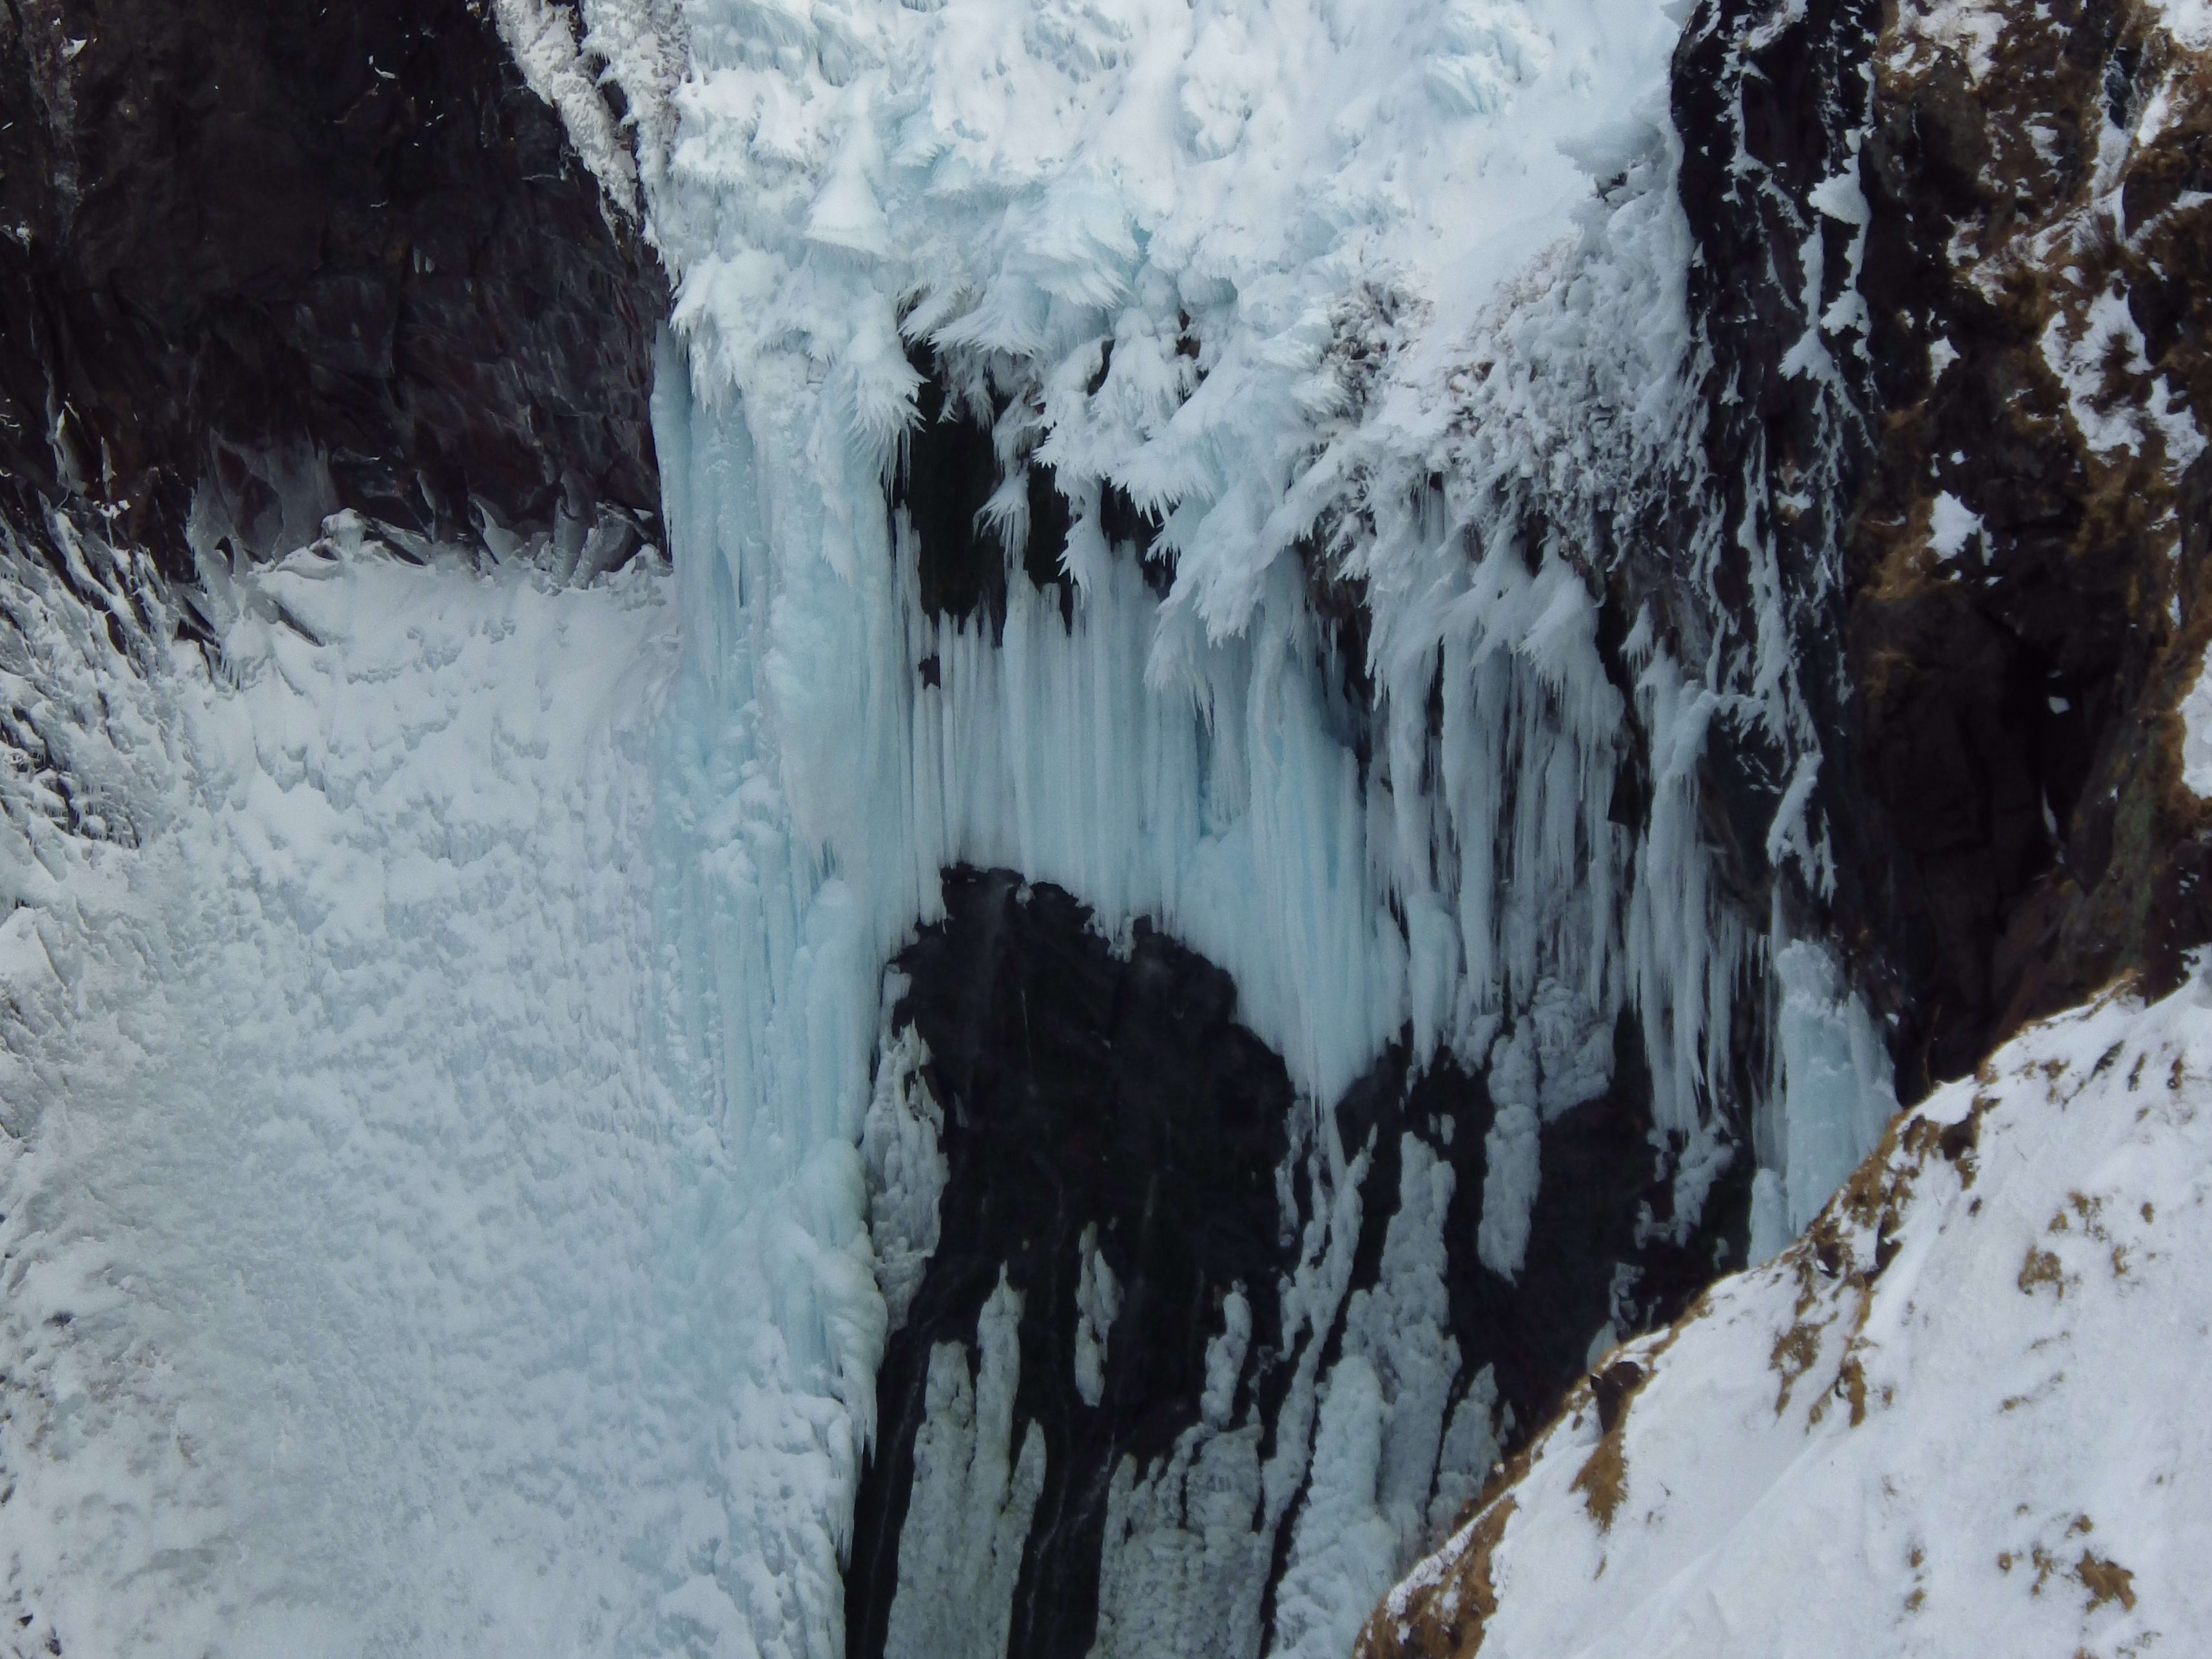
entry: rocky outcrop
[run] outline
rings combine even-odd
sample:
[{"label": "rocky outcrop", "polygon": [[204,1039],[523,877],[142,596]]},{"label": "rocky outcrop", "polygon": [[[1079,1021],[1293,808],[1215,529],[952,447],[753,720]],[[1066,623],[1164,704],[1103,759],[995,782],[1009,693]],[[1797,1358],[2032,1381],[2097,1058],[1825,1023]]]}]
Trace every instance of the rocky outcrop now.
[{"label": "rocky outcrop", "polygon": [[[2196,188],[2205,99],[2199,62],[2147,8],[2094,4],[1878,9],[1843,1],[1796,9],[1720,3],[1692,15],[1674,65],[1674,118],[1685,145],[1680,191],[1698,246],[1689,301],[1706,353],[1704,483],[1653,536],[1668,562],[1689,558],[1717,608],[1703,614],[1670,571],[1626,559],[1621,579],[1663,596],[1684,638],[1735,654],[1772,692],[1710,749],[1711,832],[1755,902],[1778,896],[1790,927],[1835,938],[1890,1024],[1901,1098],[1968,1070],[2012,1029],[2132,969],[2168,984],[2185,950],[2212,935],[2202,895],[2202,808],[2180,785],[2174,706],[2193,682],[2208,634],[2194,605],[2202,548],[2204,275]],[[1766,842],[1799,755],[1818,750],[1814,856],[1777,871]],[[1762,658],[1762,627],[1787,648]]]},{"label": "rocky outcrop", "polygon": [[539,531],[577,544],[600,521],[600,562],[621,557],[659,508],[647,414],[653,335],[668,301],[657,262],[571,151],[556,117],[528,91],[481,7],[465,0],[366,6],[173,4],[131,0],[27,0],[0,11],[0,459],[9,516],[34,532],[47,508],[78,502],[110,541],[151,549],[172,576],[190,574],[186,526],[198,500],[206,537],[252,553],[311,538],[320,516],[344,507],[425,538],[520,539]]},{"label": "rocky outcrop", "polygon": [[1470,1659],[1476,1654],[1698,1652],[2131,1652],[2204,1625],[2206,1589],[2164,1541],[2199,1525],[2211,1443],[2197,1424],[2206,1291],[2200,1270],[2212,986],[2197,976],[2155,1005],[2124,993],[2026,1030],[1980,1068],[1908,1113],[1804,1236],[1771,1264],[1718,1282],[1681,1321],[1620,1349],[1497,1474],[1466,1525],[1378,1607],[1357,1645],[1357,1659]]},{"label": "rocky outcrop", "polygon": [[2202,601],[2208,470],[2197,415],[2212,398],[2205,185],[2212,100],[2203,56],[2176,40],[2151,7],[2061,0],[2049,5],[1901,6],[1885,23],[1873,57],[1873,109],[1862,168],[1870,214],[1863,276],[1878,416],[1875,461],[1848,545],[1850,665],[1858,769],[1887,860],[1873,916],[1902,990],[1899,1060],[1929,1079],[1960,1075],[2022,1020],[2068,1005],[2124,971],[2172,984],[2185,950],[2210,938],[2205,811],[2181,783],[2177,704],[2195,680],[2212,627]]}]

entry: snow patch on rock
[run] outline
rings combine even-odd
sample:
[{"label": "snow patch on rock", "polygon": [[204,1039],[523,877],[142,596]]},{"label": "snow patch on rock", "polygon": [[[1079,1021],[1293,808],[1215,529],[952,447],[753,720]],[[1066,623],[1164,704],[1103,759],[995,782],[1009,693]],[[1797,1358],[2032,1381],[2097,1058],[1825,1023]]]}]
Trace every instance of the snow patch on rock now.
[{"label": "snow patch on rock", "polygon": [[2188,789],[2201,799],[2212,799],[2212,650],[2208,650],[2204,663],[2178,708],[2184,729],[2182,752],[2184,783]]},{"label": "snow patch on rock", "polygon": [[640,211],[637,166],[587,58],[578,45],[576,13],[572,7],[541,0],[494,0],[495,21],[529,88],[557,113],[579,156],[610,196],[633,216]]}]

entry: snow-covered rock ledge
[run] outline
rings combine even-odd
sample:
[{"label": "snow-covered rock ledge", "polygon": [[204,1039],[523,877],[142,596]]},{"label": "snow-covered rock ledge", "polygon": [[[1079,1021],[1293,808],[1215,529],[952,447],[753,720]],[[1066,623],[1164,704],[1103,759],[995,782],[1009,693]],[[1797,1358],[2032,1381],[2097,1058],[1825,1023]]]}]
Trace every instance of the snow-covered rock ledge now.
[{"label": "snow-covered rock ledge", "polygon": [[2212,1466],[2212,1431],[2200,1409],[2212,1292],[2201,1265],[2212,1239],[2207,1176],[2212,1156],[2212,983],[2202,975],[2148,1006],[2125,989],[2023,1033],[1982,1069],[1906,1114],[1802,1240],[1770,1264],[1720,1282],[1676,1326],[1618,1348],[1522,1454],[1500,1470],[1464,1526],[1388,1597],[1362,1635],[1359,1659],[1475,1654],[2144,1652],[2212,1626],[2212,1589],[2199,1568],[2212,1533],[2198,1494]]}]

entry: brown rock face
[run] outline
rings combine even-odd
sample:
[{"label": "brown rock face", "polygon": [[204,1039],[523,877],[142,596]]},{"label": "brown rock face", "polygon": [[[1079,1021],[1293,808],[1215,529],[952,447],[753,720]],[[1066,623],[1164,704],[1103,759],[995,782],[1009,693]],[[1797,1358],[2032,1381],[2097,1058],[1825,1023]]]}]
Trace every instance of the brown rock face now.
[{"label": "brown rock face", "polygon": [[94,503],[112,538],[153,548],[173,575],[189,569],[182,534],[195,489],[210,482],[243,542],[289,533],[301,515],[347,506],[425,535],[471,532],[480,509],[511,527],[658,508],[647,417],[653,332],[667,304],[664,277],[630,228],[609,214],[551,113],[526,90],[477,0],[321,6],[307,0],[25,0],[0,10],[0,461],[12,517],[34,526],[44,504]]},{"label": "brown rock face", "polygon": [[2070,1004],[2120,971],[2170,976],[2180,951],[2212,935],[2202,883],[2208,851],[2204,810],[2180,785],[2176,703],[2192,681],[2212,627],[2200,603],[2208,471],[2192,414],[2212,392],[2205,329],[2212,261],[2212,82],[2142,7],[2078,0],[1969,9],[1996,25],[1983,43],[1909,1],[1887,17],[1874,53],[1874,112],[1861,173],[1872,212],[1863,276],[1878,410],[1872,473],[1845,549],[1854,741],[1877,839],[1890,849],[1875,908],[1905,994],[1900,1085],[1964,1073],[2022,1019]]},{"label": "brown rock face", "polygon": [[1485,1621],[1495,1614],[1498,1602],[1492,1572],[1492,1556],[1516,1507],[1510,1493],[1487,1500],[1455,1553],[1447,1559],[1443,1552],[1424,1562],[1409,1584],[1404,1614],[1379,1607],[1362,1631],[1354,1648],[1355,1659],[1470,1659],[1484,1644]]}]

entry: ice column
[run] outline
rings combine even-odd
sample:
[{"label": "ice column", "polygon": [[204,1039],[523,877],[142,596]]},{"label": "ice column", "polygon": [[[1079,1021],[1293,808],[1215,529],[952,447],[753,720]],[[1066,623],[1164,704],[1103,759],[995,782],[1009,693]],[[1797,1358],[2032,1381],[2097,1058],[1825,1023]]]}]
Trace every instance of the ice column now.
[{"label": "ice column", "polygon": [[[915,878],[899,836],[908,710],[890,552],[880,511],[837,510],[817,469],[788,465],[790,438],[734,394],[718,407],[696,398],[682,350],[664,336],[653,406],[669,534],[686,630],[684,659],[663,720],[657,886],[668,1068],[695,1112],[697,1154],[724,1171],[720,1201],[670,1222],[669,1251],[695,1270],[694,1300],[678,1316],[702,1330],[699,1353],[739,1352],[720,1485],[728,1510],[680,1592],[689,1620],[745,1635],[766,1659],[838,1659],[843,1647],[839,1554],[872,1413],[886,1316],[872,1271],[859,1137],[867,1107],[879,977],[895,931],[916,908]],[[830,479],[850,505],[881,499],[872,474]]]}]

